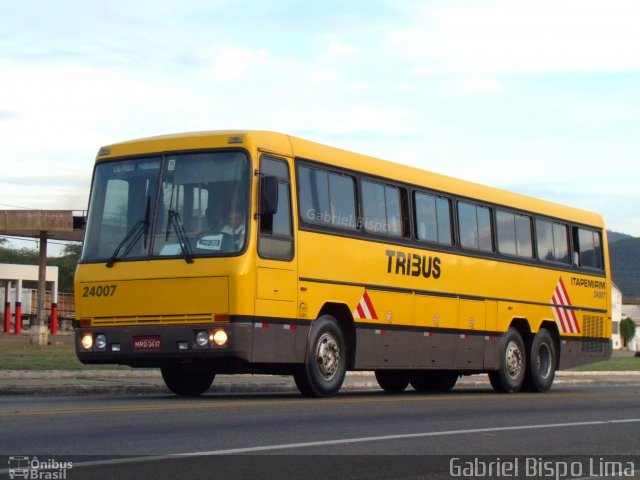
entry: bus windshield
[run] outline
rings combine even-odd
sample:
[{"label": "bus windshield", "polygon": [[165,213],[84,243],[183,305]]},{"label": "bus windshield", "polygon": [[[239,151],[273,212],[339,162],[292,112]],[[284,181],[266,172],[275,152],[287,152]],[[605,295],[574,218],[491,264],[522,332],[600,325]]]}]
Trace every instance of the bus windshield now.
[{"label": "bus windshield", "polygon": [[232,255],[242,252],[246,242],[246,222],[248,217],[249,167],[247,155],[239,151],[175,154],[106,162],[97,164],[92,187],[82,262],[106,262],[109,267],[116,261],[156,258],[183,258],[189,262],[198,257]]}]

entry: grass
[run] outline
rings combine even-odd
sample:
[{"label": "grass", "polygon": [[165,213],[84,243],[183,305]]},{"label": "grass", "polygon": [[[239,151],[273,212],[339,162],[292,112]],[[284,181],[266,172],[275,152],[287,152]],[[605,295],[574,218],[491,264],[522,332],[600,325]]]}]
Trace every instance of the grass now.
[{"label": "grass", "polygon": [[640,358],[636,357],[612,357],[610,360],[573,368],[570,370],[575,371],[640,371]]},{"label": "grass", "polygon": [[[0,334],[0,370],[80,370],[103,369],[126,369],[130,367],[115,365],[85,365],[80,362],[75,355],[73,335],[50,337],[53,345],[43,346],[31,345],[27,336],[18,337],[8,334]],[[572,371],[640,371],[640,358],[631,356],[626,351],[625,354],[616,353],[610,360],[573,368]]]},{"label": "grass", "polygon": [[31,345],[28,338],[20,337],[11,337],[7,335],[0,335],[0,370],[83,370],[106,369],[126,369],[130,367],[115,365],[84,365],[76,358],[73,342],[73,335],[58,341],[60,337],[53,337],[52,345],[44,346]]}]

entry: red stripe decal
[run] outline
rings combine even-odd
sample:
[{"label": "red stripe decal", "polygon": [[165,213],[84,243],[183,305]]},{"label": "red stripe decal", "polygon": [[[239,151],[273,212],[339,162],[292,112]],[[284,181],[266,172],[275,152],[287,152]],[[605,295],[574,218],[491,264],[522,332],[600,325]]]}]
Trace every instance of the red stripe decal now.
[{"label": "red stripe decal", "polygon": [[370,313],[372,319],[378,319],[377,314],[366,290],[365,291],[363,297],[363,298]]}]

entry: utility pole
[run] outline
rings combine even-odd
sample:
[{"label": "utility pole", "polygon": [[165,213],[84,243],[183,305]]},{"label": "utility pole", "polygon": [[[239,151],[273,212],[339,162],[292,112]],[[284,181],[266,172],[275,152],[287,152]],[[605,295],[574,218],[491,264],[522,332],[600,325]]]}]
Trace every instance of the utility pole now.
[{"label": "utility pole", "polygon": [[44,345],[48,345],[48,330],[45,306],[46,284],[47,245],[47,231],[40,231],[39,252],[39,266],[38,281],[37,304],[37,315],[34,324],[32,324],[30,330],[31,340],[31,344]]}]

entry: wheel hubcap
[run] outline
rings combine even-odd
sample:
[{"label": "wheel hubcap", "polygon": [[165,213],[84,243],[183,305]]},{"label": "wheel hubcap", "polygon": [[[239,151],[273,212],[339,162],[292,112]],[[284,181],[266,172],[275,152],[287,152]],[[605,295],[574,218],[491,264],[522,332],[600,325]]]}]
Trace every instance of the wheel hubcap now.
[{"label": "wheel hubcap", "polygon": [[523,357],[522,352],[518,346],[515,342],[510,342],[507,347],[506,354],[506,362],[507,372],[509,376],[513,379],[517,378],[521,372],[523,367]]},{"label": "wheel hubcap", "polygon": [[339,345],[335,337],[329,333],[324,333],[320,338],[317,345],[316,355],[316,359],[320,374],[324,380],[329,381],[335,376],[339,368],[341,358]]}]

